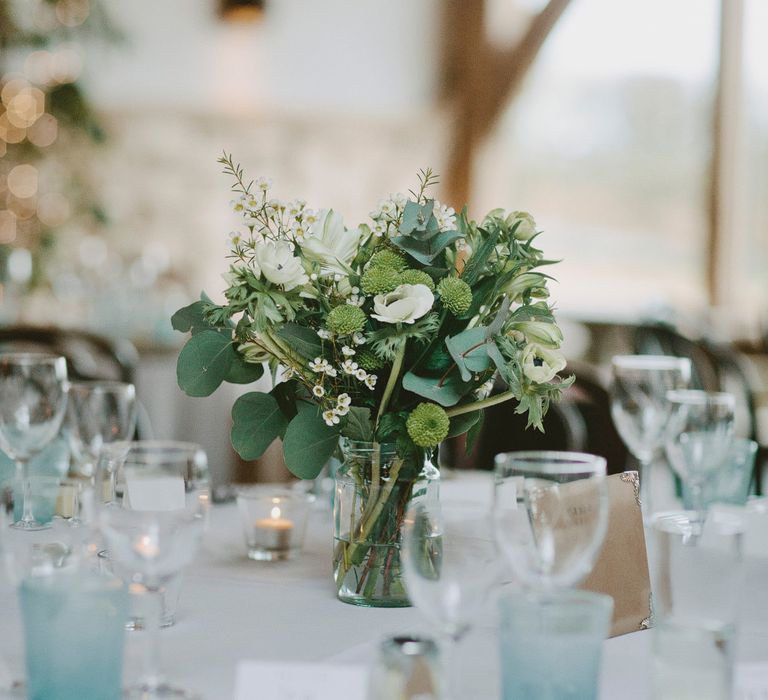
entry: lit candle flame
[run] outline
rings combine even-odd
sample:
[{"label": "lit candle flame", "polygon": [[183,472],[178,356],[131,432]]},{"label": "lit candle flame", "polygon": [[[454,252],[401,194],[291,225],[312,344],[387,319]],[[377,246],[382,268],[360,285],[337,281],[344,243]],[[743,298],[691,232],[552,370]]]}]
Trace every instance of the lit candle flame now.
[{"label": "lit candle flame", "polygon": [[279,507],[276,506],[271,509],[270,514],[272,519],[279,519],[281,516],[281,511]]}]

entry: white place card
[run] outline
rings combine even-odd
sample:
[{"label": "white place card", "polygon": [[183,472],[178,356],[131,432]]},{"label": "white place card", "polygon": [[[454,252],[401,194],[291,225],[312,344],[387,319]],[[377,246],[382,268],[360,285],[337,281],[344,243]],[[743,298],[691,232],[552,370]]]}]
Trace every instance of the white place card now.
[{"label": "white place card", "polygon": [[163,511],[182,510],[185,506],[185,492],[184,481],[181,476],[176,477],[164,475],[160,476],[131,474],[126,469],[126,490],[123,498],[128,502],[124,504],[134,510],[149,511]]},{"label": "white place card", "polygon": [[[342,697],[346,700],[365,700],[367,689],[367,669],[363,666],[310,663],[242,661],[238,664],[236,681],[235,700],[338,700]],[[341,695],[339,689],[344,689]]]}]

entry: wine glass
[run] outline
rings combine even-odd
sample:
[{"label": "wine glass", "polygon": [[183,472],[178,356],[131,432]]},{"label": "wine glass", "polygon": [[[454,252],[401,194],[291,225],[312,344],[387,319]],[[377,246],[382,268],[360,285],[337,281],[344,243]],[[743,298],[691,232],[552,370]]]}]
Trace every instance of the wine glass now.
[{"label": "wine glass", "polygon": [[714,478],[727,461],[733,437],[735,418],[735,397],[730,393],[687,390],[677,390],[666,393],[670,408],[670,415],[665,446],[670,465],[686,484],[689,490],[692,508],[697,514],[698,523],[703,524],[706,511],[704,492],[707,482]]},{"label": "wine glass", "polygon": [[574,585],[590,572],[601,548],[607,527],[608,507],[605,459],[591,454],[570,452],[528,451],[499,454],[495,460],[495,483],[493,515],[493,531],[500,550],[523,586],[539,591],[549,591]]},{"label": "wine glass", "polygon": [[76,473],[80,476],[90,479],[93,475],[100,450],[104,444],[130,440],[135,432],[137,416],[136,392],[133,384],[114,381],[84,381],[70,383],[68,404],[65,423],[73,458],[77,464]]},{"label": "wine glass", "polygon": [[449,691],[453,689],[459,697],[455,682],[451,682],[454,650],[478,616],[496,579],[498,552],[492,537],[490,518],[490,504],[471,501],[453,501],[424,500],[413,502],[407,511],[404,523],[402,544],[406,591],[409,599],[439,631],[443,641],[441,645],[444,674]]},{"label": "wine glass", "polygon": [[611,412],[616,429],[629,450],[637,458],[641,489],[641,501],[645,518],[652,514],[651,495],[651,467],[655,454],[663,448],[669,409],[666,397],[668,391],[688,388],[691,375],[691,363],[689,359],[670,356],[638,355],[621,355],[612,357]]},{"label": "wine glass", "polygon": [[127,689],[125,697],[146,700],[157,698],[184,698],[195,697],[190,692],[170,685],[161,673],[159,661],[159,635],[162,613],[162,590],[195,557],[206,522],[209,503],[209,481],[206,454],[197,444],[154,441],[110,443],[102,448],[96,473],[97,523],[117,572],[144,586],[148,597],[145,616],[146,641],[143,673],[137,684]]},{"label": "wine glass", "polygon": [[25,530],[37,530],[47,528],[51,524],[37,522],[32,511],[32,496],[29,472],[29,460],[55,438],[61,426],[67,402],[67,371],[65,358],[55,355],[32,353],[14,353],[0,355],[0,446],[16,464],[17,476],[22,483],[22,501],[23,505],[21,519],[13,523],[12,527]]}]

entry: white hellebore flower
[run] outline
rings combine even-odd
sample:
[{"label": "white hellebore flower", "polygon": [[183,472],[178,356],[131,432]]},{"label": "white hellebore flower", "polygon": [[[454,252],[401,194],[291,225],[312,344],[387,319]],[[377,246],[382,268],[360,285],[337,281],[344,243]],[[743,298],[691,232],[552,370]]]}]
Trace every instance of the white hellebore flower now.
[{"label": "white hellebore flower", "polygon": [[427,286],[422,284],[411,285],[404,284],[399,286],[393,291],[387,294],[379,294],[374,297],[374,313],[370,316],[386,323],[406,323],[411,324],[426,314],[432,307],[434,303],[434,296]]},{"label": "white hellebore flower", "polygon": [[364,231],[360,228],[346,230],[342,216],[332,210],[323,210],[318,214],[317,222],[312,225],[302,245],[302,249],[306,258],[321,265],[325,274],[339,273],[345,276],[349,273],[349,265],[357,253],[360,240]]},{"label": "white hellebore flower", "polygon": [[507,218],[507,224],[512,225],[518,222],[520,223],[515,231],[514,236],[517,240],[526,241],[533,237],[536,233],[536,224],[534,219],[528,212],[520,211],[514,211]]},{"label": "white hellebore flower", "polygon": [[566,365],[566,361],[562,353],[556,350],[546,348],[539,344],[535,343],[530,343],[524,348],[522,356],[522,368],[525,375],[532,381],[538,383],[546,383],[554,378],[556,374],[564,369]]},{"label": "white hellebore flower", "polygon": [[255,250],[256,261],[262,273],[266,279],[274,284],[283,286],[286,291],[307,283],[308,277],[303,267],[300,259],[293,254],[290,244],[283,241],[275,243],[265,242],[257,246]]},{"label": "white hellebore flower", "polygon": [[516,328],[524,333],[529,342],[534,342],[549,348],[559,348],[563,340],[563,333],[555,323],[540,321],[526,321],[518,323]]}]

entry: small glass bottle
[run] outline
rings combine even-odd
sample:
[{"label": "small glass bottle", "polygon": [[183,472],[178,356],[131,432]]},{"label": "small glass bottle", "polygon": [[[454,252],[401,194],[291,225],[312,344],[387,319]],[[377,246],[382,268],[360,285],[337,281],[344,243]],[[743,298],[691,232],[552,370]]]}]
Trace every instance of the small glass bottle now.
[{"label": "small glass bottle", "polygon": [[368,700],[439,700],[442,696],[440,685],[438,648],[435,642],[428,638],[409,636],[397,636],[383,640],[380,646],[377,662],[370,676],[368,695]]}]

